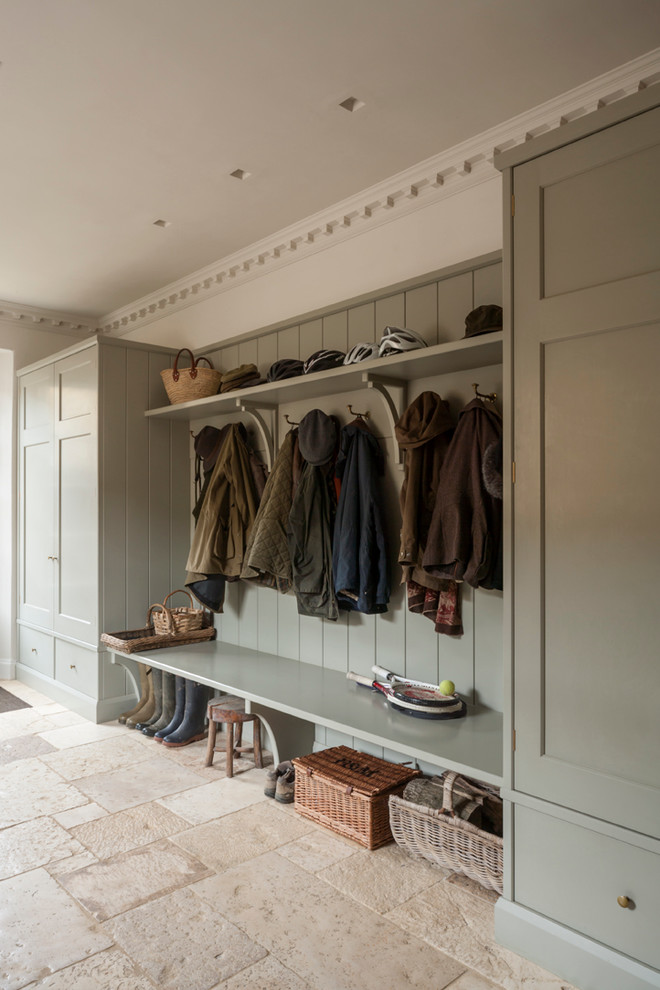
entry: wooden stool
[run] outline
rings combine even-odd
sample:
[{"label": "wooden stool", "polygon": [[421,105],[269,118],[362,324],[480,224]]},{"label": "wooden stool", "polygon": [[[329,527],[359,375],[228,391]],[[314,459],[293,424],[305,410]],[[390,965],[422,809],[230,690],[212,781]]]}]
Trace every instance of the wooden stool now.
[{"label": "wooden stool", "polygon": [[[214,753],[223,751],[215,746],[218,724],[225,723],[227,735],[226,748],[226,777],[233,777],[233,757],[242,753],[253,752],[256,768],[263,768],[261,745],[260,722],[257,715],[245,713],[245,699],[230,696],[211,702],[208,707],[209,733],[205,766],[212,766]],[[253,745],[249,747],[241,746],[243,723],[253,722]],[[234,738],[234,726],[236,726],[236,738]]]}]

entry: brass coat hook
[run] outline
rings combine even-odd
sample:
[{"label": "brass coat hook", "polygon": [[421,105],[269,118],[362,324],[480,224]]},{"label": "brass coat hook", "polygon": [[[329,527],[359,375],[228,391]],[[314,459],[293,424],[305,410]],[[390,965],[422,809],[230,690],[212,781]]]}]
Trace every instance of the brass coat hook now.
[{"label": "brass coat hook", "polygon": [[359,418],[364,419],[368,419],[370,415],[368,411],[364,413],[361,413],[353,410],[350,403],[347,407],[350,414]]},{"label": "brass coat hook", "polygon": [[487,401],[494,402],[497,398],[497,393],[493,392],[488,394],[480,393],[478,390],[479,386],[478,383],[472,383],[473,388],[476,396]]},{"label": "brass coat hook", "polygon": [[293,421],[289,418],[288,414],[284,413],[284,418],[287,423],[288,424],[292,426],[296,426],[300,425],[299,422],[295,422]]}]

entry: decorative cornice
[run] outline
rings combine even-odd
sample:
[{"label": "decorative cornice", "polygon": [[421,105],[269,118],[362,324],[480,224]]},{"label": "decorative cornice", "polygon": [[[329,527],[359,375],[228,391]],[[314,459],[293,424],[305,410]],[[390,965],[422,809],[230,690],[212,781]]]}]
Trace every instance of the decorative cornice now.
[{"label": "decorative cornice", "polygon": [[585,115],[593,112],[660,81],[660,48],[645,55],[454,147],[393,176],[387,180],[287,228],[232,255],[226,257],[102,318],[99,330],[113,336],[121,336],[168,315],[313,254],[495,177],[494,159],[500,153]]},{"label": "decorative cornice", "polygon": [[98,331],[98,318],[90,316],[78,316],[7,301],[0,300],[0,321],[23,327],[65,334],[76,337],[85,338]]}]

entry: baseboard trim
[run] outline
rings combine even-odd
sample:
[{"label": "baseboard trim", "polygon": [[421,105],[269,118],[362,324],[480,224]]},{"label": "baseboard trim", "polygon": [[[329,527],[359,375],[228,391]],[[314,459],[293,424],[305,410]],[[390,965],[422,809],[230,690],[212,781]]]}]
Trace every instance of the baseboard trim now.
[{"label": "baseboard trim", "polygon": [[136,700],[135,696],[130,694],[99,700],[83,694],[35,671],[19,662],[16,666],[15,678],[36,689],[49,698],[94,723],[100,723],[113,720],[120,714],[134,707]]},{"label": "baseboard trim", "polygon": [[513,902],[500,898],[495,906],[495,936],[498,943],[512,950],[584,990],[660,990],[660,973],[575,932]]},{"label": "baseboard trim", "polygon": [[0,660],[0,680],[14,680],[16,676],[16,663],[12,660]]}]

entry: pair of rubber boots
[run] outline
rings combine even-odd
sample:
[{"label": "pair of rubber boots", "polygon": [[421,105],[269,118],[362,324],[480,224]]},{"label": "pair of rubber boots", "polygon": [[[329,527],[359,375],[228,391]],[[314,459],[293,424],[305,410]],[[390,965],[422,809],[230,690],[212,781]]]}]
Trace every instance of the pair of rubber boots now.
[{"label": "pair of rubber boots", "polygon": [[133,710],[119,717],[119,721],[170,747],[181,747],[205,738],[207,730],[206,725],[207,707],[212,691],[207,686],[173,674],[140,665],[141,699]]}]

